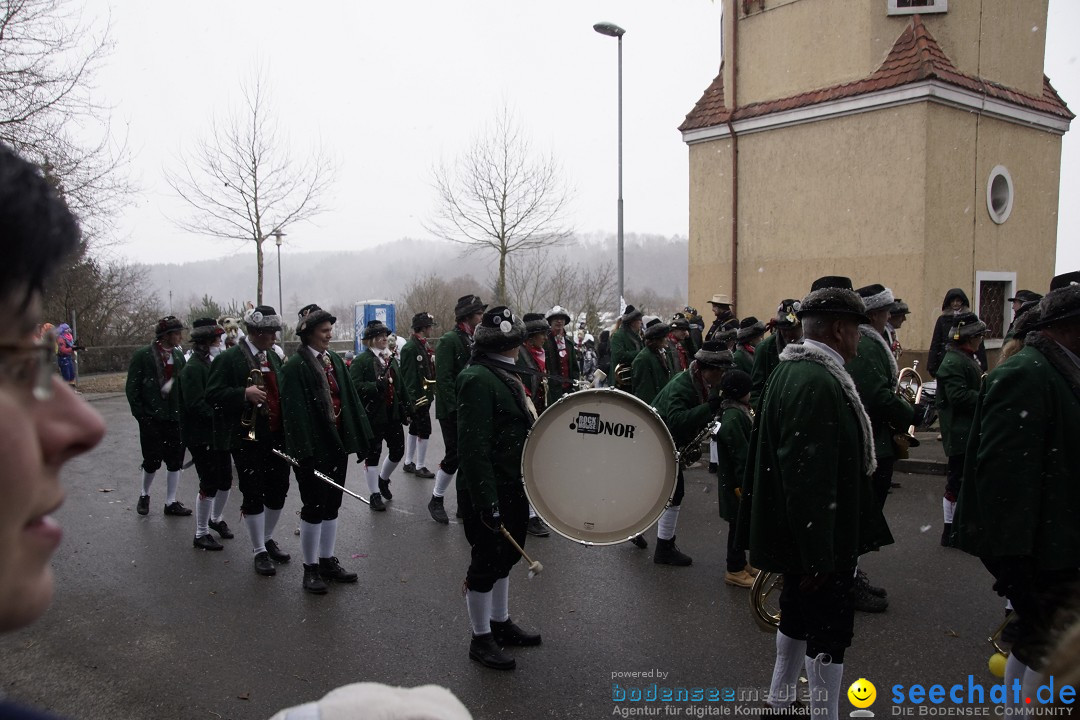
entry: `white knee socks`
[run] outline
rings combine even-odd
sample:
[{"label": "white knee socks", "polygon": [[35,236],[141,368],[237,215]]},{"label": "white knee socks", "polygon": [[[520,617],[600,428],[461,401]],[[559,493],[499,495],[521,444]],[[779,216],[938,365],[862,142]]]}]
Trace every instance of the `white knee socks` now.
[{"label": "white knee socks", "polygon": [[794,639],[778,631],[776,638],[776,658],[767,702],[770,707],[779,709],[791,706],[797,698],[797,680],[805,662],[806,641]]},{"label": "white knee socks", "polygon": [[404,460],[406,465],[413,463],[417,442],[417,437],[411,434],[406,434],[406,446]]},{"label": "white knee socks", "polygon": [[710,440],[709,446],[710,448],[710,463],[714,464],[718,462],[718,455],[717,444],[715,440]]},{"label": "white knee socks", "polygon": [[832,663],[828,655],[820,654],[815,658],[805,657],[805,668],[807,673],[810,695],[812,716],[817,720],[839,720],[838,705],[843,673],[843,663]]},{"label": "white knee socks", "polygon": [[243,515],[244,522],[248,529],[253,549],[253,554],[257,554],[261,552],[265,552],[265,511],[254,515]]},{"label": "white knee socks", "polygon": [[440,469],[436,471],[435,486],[433,492],[433,496],[438,497],[443,497],[446,491],[454,477],[454,475],[447,473],[440,468]]},{"label": "white knee socks", "polygon": [[197,496],[195,503],[195,514],[196,526],[195,537],[197,538],[205,536],[209,534],[208,522],[210,518],[211,510],[213,503],[213,498],[204,497],[201,492]]},{"label": "white knee socks", "polygon": [[660,540],[671,540],[675,535],[676,527],[680,506],[670,506],[664,510],[658,522],[657,537]]},{"label": "white knee socks", "polygon": [[943,507],[944,523],[951,524],[953,521],[956,504],[956,502],[950,501],[946,498],[942,498]]},{"label": "white knee socks", "polygon": [[396,462],[392,462],[388,456],[383,462],[380,469],[380,475],[382,479],[389,480],[392,473],[396,470],[400,463],[400,461]]},{"label": "white knee socks", "polygon": [[336,535],[338,520],[335,519],[331,520],[323,520],[321,524],[322,529],[319,546],[319,558],[329,558],[334,557],[335,553]]},{"label": "white knee socks", "polygon": [[416,453],[416,467],[425,467],[426,457],[426,453],[429,440],[425,438],[417,438]]},{"label": "white knee socks", "polygon": [[487,634],[491,632],[490,623],[492,607],[492,591],[482,593],[469,590],[466,593],[466,604],[474,636]]},{"label": "white knee socks", "polygon": [[380,492],[378,484],[379,474],[379,470],[378,466],[365,466],[366,476],[368,486],[369,494],[374,494]]},{"label": "white knee socks", "polygon": [[177,470],[178,471],[167,471],[167,490],[166,505],[172,504],[176,499],[177,490],[181,475],[181,471]]},{"label": "white knee socks", "polygon": [[491,594],[492,601],[490,620],[497,622],[504,622],[509,619],[508,600],[509,577],[497,580],[494,584]]},{"label": "white knee socks", "polygon": [[226,505],[231,491],[229,490],[219,490],[213,499],[213,503],[211,515],[211,519],[216,522],[221,522]]},{"label": "white knee socks", "polygon": [[282,509],[273,509],[266,507],[264,507],[263,515],[265,515],[265,526],[264,530],[266,539],[272,539],[278,521],[282,513]]},{"label": "white knee socks", "polygon": [[301,549],[304,565],[310,565],[317,564],[319,555],[319,548],[322,530],[322,523],[316,524],[301,520],[300,523],[300,539]]},{"label": "white knee socks", "polygon": [[150,494],[150,490],[155,477],[156,472],[151,472],[143,471],[142,488],[141,496],[147,496]]}]

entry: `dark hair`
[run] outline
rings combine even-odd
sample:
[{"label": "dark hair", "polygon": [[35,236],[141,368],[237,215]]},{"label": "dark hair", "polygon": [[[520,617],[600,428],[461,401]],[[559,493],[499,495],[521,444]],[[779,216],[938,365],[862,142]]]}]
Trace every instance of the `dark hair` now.
[{"label": "dark hair", "polygon": [[0,235],[4,252],[4,262],[0,264],[0,298],[9,299],[18,289],[26,293],[20,299],[20,309],[24,308],[34,294],[42,290],[47,278],[79,247],[80,231],[76,220],[59,194],[37,167],[17,154],[6,144],[0,143]]}]

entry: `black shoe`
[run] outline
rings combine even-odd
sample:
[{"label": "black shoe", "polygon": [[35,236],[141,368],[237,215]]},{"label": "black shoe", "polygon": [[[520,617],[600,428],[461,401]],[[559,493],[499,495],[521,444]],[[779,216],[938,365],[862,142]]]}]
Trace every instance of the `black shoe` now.
[{"label": "black shoe", "polygon": [[902,486],[900,482],[899,482],[894,481],[890,482],[890,488],[901,488]]},{"label": "black shoe", "polygon": [[427,506],[432,519],[438,523],[443,524],[448,524],[449,520],[444,507],[444,498],[440,497],[432,496]]},{"label": "black shoe", "polygon": [[888,600],[870,593],[867,586],[856,583],[852,587],[850,596],[854,610],[870,613],[880,613],[885,611],[888,606]]},{"label": "black shoe", "polygon": [[526,530],[529,535],[540,537],[546,537],[550,535],[550,531],[543,522],[540,517],[536,516],[529,519],[527,525]]},{"label": "black shoe", "polygon": [[255,554],[254,559],[254,566],[256,573],[265,576],[272,576],[276,574],[276,568],[270,559],[266,551]]},{"label": "black shoe", "polygon": [[688,566],[692,564],[692,558],[686,554],[682,553],[675,543],[674,537],[669,540],[657,539],[657,543],[654,553],[654,563],[676,566]]},{"label": "black shoe", "polygon": [[208,527],[218,533],[221,538],[226,539],[231,539],[235,537],[224,519],[217,521],[210,520],[208,523]]},{"label": "black shoe", "polygon": [[314,594],[322,595],[327,593],[328,588],[321,575],[321,569],[319,564],[303,564],[303,577],[302,586],[305,591]]},{"label": "black shoe", "polygon": [[465,517],[464,516],[460,507],[456,510],[455,514],[455,518],[459,519],[463,519]]},{"label": "black shoe", "polygon": [[173,503],[169,504],[164,507],[164,514],[171,516],[189,516],[192,514],[192,510],[187,508],[181,503],[178,501],[174,501]]},{"label": "black shoe", "polygon": [[490,625],[495,642],[500,646],[535,646],[541,644],[541,635],[537,633],[528,633],[515,624],[510,618],[503,622],[490,621]]},{"label": "black shoe", "polygon": [[410,462],[405,464],[402,468],[403,472],[410,474],[414,474],[416,472],[416,468],[415,464]]},{"label": "black shoe", "polygon": [[140,515],[147,515],[149,511],[149,501],[150,499],[148,495],[141,495],[138,500],[137,505],[137,513]]},{"label": "black shoe", "polygon": [[856,583],[861,585],[872,595],[882,598],[887,598],[887,591],[883,588],[871,585],[869,582],[867,574],[860,569],[856,572]]},{"label": "black shoe", "polygon": [[340,564],[336,556],[328,558],[319,558],[318,569],[324,581],[332,581],[342,583],[353,583],[357,581],[358,577],[356,573],[345,570]]},{"label": "black shoe", "polygon": [[718,470],[718,463],[710,462],[708,466],[708,472],[711,474],[716,474]]},{"label": "black shoe", "polygon": [[630,542],[637,547],[641,549],[648,549],[648,542],[641,534],[633,536],[635,537],[630,538]]},{"label": "black shoe", "polygon": [[275,540],[271,539],[267,539],[264,544],[267,552],[271,560],[280,564],[288,563],[291,559],[291,555],[281,550]]},{"label": "black shoe", "polygon": [[377,492],[370,495],[370,508],[374,511],[386,511],[386,507],[380,494]]},{"label": "black shoe", "polygon": [[415,472],[416,477],[426,479],[430,479],[435,477],[435,474],[426,467],[418,467]]},{"label": "black shoe", "polygon": [[952,536],[952,523],[944,523],[940,543],[941,547],[953,547]]},{"label": "black shoe", "polygon": [[218,551],[223,550],[223,546],[214,539],[210,534],[194,538],[193,542],[193,546],[197,549],[209,551]]},{"label": "black shoe", "polygon": [[386,479],[385,480],[380,476],[378,480],[378,486],[383,499],[386,501],[392,501],[393,496],[389,488],[390,480]]},{"label": "black shoe", "polygon": [[515,659],[504,652],[496,643],[492,633],[472,637],[469,650],[469,657],[487,667],[500,670],[513,670],[516,665]]}]

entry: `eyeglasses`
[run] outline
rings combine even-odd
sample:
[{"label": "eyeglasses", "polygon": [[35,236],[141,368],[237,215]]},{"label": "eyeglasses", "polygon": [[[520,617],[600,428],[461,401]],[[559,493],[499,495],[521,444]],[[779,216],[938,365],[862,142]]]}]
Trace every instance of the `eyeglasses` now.
[{"label": "eyeglasses", "polygon": [[30,389],[35,399],[42,401],[50,399],[53,394],[54,358],[56,351],[57,334],[53,329],[44,334],[39,342],[31,344],[0,344],[0,383],[22,388]]}]

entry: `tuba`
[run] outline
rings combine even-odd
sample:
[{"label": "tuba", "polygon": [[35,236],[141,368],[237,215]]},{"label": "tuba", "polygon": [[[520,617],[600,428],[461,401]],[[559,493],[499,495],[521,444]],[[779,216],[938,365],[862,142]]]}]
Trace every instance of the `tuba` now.
[{"label": "tuba", "polygon": [[[247,403],[242,413],[240,422],[242,426],[248,428],[248,432],[245,439],[249,441],[255,442],[257,438],[255,433],[256,417],[257,413],[267,414],[268,410],[266,406],[262,404],[256,405],[251,403]],[[255,386],[261,389],[265,388],[265,381],[261,371],[257,369],[252,369],[248,376],[247,387]]]},{"label": "tuba", "polygon": [[[911,367],[902,369],[898,374],[895,392],[898,396],[915,406],[919,404],[922,397],[923,381],[917,370],[918,360],[915,360]],[[910,456],[909,449],[918,446],[919,442],[915,435],[915,426],[911,425],[906,432],[898,432],[893,435],[893,442],[897,459],[906,459]]]},{"label": "tuba", "polygon": [[780,618],[779,598],[783,587],[783,575],[778,573],[759,571],[750,592],[750,602],[755,622],[762,631],[774,632],[778,629]]}]

